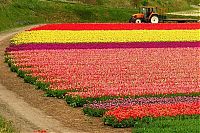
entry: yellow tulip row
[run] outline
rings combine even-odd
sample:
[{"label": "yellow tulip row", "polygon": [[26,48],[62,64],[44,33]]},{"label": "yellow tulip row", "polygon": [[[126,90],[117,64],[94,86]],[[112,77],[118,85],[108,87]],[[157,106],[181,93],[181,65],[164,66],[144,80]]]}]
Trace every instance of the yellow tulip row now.
[{"label": "yellow tulip row", "polygon": [[26,31],[21,33],[17,35],[11,40],[13,44],[32,43],[76,43],[83,42],[87,43],[98,42],[172,42],[176,41],[180,42],[187,41],[200,41],[200,30],[84,30],[80,31],[64,30],[40,30],[36,31]]}]

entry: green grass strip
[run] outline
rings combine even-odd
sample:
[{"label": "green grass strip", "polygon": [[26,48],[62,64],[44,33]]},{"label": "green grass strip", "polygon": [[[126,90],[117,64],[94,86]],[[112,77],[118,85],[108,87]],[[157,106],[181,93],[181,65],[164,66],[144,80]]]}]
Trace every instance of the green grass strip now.
[{"label": "green grass strip", "polygon": [[56,97],[60,99],[64,99],[65,98],[65,94],[68,92],[65,90],[53,90],[47,89],[46,92],[45,96],[50,97]]},{"label": "green grass strip", "polygon": [[105,113],[107,110],[105,109],[100,109],[94,108],[84,107],[83,110],[84,114],[87,115],[97,117],[102,117]]},{"label": "green grass strip", "polygon": [[11,123],[13,122],[7,121],[1,116],[0,117],[0,133],[13,133],[17,132],[14,128],[13,124]]},{"label": "green grass strip", "polygon": [[186,117],[183,119],[175,118],[171,118],[161,119],[155,120],[150,123],[141,123],[141,124],[136,126],[133,128],[132,129],[132,133],[160,133],[158,132],[163,133],[196,133],[200,132],[199,123],[200,125],[200,116],[198,115],[189,117],[191,116]]},{"label": "green grass strip", "polygon": [[[111,116],[104,117],[103,120],[104,124],[109,125],[113,127],[119,128],[126,127],[134,127],[132,131],[141,132],[153,131],[160,130],[160,131],[165,130],[178,130],[182,131],[186,129],[187,128],[191,130],[199,130],[198,126],[200,122],[200,115],[190,115],[192,116],[184,115],[179,115],[181,116],[172,117],[166,116],[168,117],[160,117],[156,118],[150,117],[145,117],[141,119],[140,118],[132,119],[134,118],[125,119],[119,122],[115,117]],[[191,126],[192,127],[187,127],[187,126]],[[168,128],[170,129],[167,129]]]}]

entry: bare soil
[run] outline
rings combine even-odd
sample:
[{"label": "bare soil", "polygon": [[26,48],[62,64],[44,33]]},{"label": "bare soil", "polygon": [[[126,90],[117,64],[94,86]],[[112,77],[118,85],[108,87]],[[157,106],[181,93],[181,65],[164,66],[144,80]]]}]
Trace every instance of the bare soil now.
[{"label": "bare soil", "polygon": [[16,29],[10,32],[0,33],[0,114],[8,119],[13,121],[15,126],[22,132],[32,132],[35,130],[46,130],[49,132],[53,132],[60,133],[58,132],[75,133],[81,132],[96,133],[130,133],[132,128],[114,128],[107,126],[102,122],[101,118],[90,117],[83,114],[82,108],[73,108],[66,104],[66,102],[62,99],[52,98],[44,96],[44,92],[40,90],[35,90],[35,86],[25,83],[22,78],[17,77],[16,73],[12,73],[6,63],[4,63],[4,53],[5,49],[10,45],[9,41],[12,36],[18,32],[25,30],[31,27],[26,27],[24,28]]}]

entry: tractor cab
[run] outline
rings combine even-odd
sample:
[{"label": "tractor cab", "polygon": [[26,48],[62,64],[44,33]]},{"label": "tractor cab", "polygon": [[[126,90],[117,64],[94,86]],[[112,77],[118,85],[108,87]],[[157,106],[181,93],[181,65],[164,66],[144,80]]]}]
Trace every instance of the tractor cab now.
[{"label": "tractor cab", "polygon": [[141,22],[150,23],[158,23],[159,21],[159,17],[158,19],[159,14],[157,12],[157,7],[145,6],[143,6],[139,8],[139,13],[135,14],[134,13],[129,21],[131,23],[143,23]]},{"label": "tractor cab", "polygon": [[153,13],[156,13],[157,12],[157,8],[151,7],[140,7],[139,9],[139,13],[145,14],[144,15],[146,18],[150,16],[152,12]]}]

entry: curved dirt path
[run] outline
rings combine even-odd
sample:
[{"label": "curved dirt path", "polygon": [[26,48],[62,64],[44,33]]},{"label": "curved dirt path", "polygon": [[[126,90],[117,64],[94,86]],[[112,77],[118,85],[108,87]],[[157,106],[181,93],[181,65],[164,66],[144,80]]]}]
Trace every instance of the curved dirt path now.
[{"label": "curved dirt path", "polygon": [[36,108],[32,107],[26,102],[24,101],[22,97],[17,96],[16,94],[11,91],[6,89],[4,86],[0,85],[0,104],[2,108],[0,110],[1,114],[3,114],[5,115],[5,112],[3,113],[3,110],[7,110],[6,113],[6,115],[10,116],[10,114],[14,114],[12,115],[15,116],[15,122],[19,122],[23,124],[18,125],[16,126],[20,126],[21,129],[20,129],[22,133],[38,131],[39,130],[45,130],[50,133],[76,133],[81,131],[76,131],[69,128],[65,128],[58,120],[56,120],[50,116],[47,115],[40,110]]},{"label": "curved dirt path", "polygon": [[190,10],[177,12],[168,13],[166,14],[176,15],[187,16],[191,16],[200,17],[200,6],[197,6],[193,5],[190,7],[196,8],[194,10]]},{"label": "curved dirt path", "polygon": [[7,118],[7,119],[12,121],[19,131],[23,133],[30,133],[39,130],[45,130],[49,133],[77,133],[81,132],[96,133],[130,133],[132,128],[118,129],[114,128],[104,125],[100,118],[89,117],[84,115],[81,108],[73,108],[67,105],[65,101],[61,99],[54,98],[44,97],[44,92],[40,90],[35,90],[33,85],[28,84],[24,83],[23,79],[17,77],[15,73],[12,73],[6,63],[4,63],[4,52],[5,48],[9,46],[9,41],[12,36],[19,32],[32,27],[33,26],[28,26],[28,27],[16,29],[9,32],[0,33],[0,114]]},{"label": "curved dirt path", "polygon": [[[69,128],[65,128],[59,121],[45,114],[45,113],[38,109],[31,106],[21,97],[9,90],[1,84],[0,85],[0,114],[7,118],[7,119],[11,119],[19,130],[23,133],[34,132],[34,131],[45,130],[50,133],[76,133],[81,131],[79,131],[73,130]],[[16,29],[16,31],[7,33],[0,34],[0,45],[5,42],[2,41],[14,35],[17,33],[22,30],[24,30],[24,28],[18,28],[20,29]],[[0,68],[1,70],[5,67],[2,64]],[[3,51],[2,50],[1,48],[1,54]],[[1,64],[2,62],[4,60],[1,60]],[[1,76],[3,73],[2,71]]]}]

